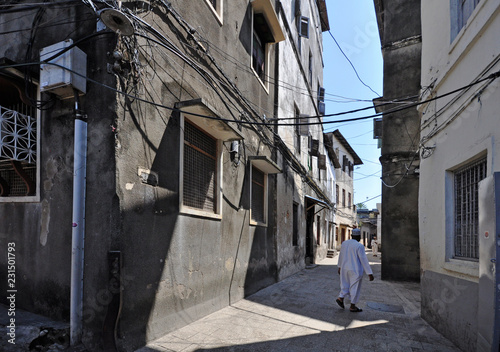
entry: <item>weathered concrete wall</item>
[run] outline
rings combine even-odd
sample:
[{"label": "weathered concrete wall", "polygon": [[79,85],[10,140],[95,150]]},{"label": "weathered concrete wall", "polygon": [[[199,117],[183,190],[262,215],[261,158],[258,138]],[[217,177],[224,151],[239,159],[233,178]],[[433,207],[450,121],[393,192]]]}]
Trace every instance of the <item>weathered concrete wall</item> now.
[{"label": "weathered concrete wall", "polygon": [[[384,255],[382,259],[382,279],[418,281],[420,277],[418,215],[418,195],[419,181],[417,172],[419,160],[418,149],[420,119],[417,109],[409,109],[403,111],[383,116],[383,133],[381,153],[382,179],[386,183],[382,187],[382,235],[384,239]],[[420,23],[420,0],[404,1],[375,1],[381,33],[381,41],[384,63],[384,88],[383,101],[406,98],[417,99],[420,89],[421,32]],[[377,108],[382,112],[388,106]]]},{"label": "weathered concrete wall", "polygon": [[[72,99],[61,101],[51,95],[43,94],[41,99],[48,102],[41,112],[39,128],[41,132],[39,163],[40,173],[39,188],[39,201],[31,203],[7,203],[2,199],[0,205],[0,246],[6,249],[6,243],[16,242],[16,303],[18,307],[58,319],[69,320],[72,217],[73,147],[74,104]],[[86,263],[93,263],[86,268],[86,277],[84,299],[88,302],[96,299],[96,293],[105,288],[106,282],[99,279],[107,274],[106,254],[117,233],[117,203],[114,197],[114,137],[110,127],[115,119],[113,106],[106,103],[115,94],[96,84],[87,83],[87,95],[81,97],[81,107],[88,115],[88,155],[87,174],[92,181],[87,184]],[[84,6],[63,9],[49,8],[41,15],[41,23],[54,18],[65,18],[70,24],[39,27],[33,42],[32,55],[26,59],[38,63],[41,48],[69,38],[76,40],[94,32],[95,20]],[[87,76],[102,83],[113,85],[114,77],[106,73],[107,52],[113,47],[106,45],[113,36],[107,35],[102,38],[82,41],[78,46],[89,55]],[[24,63],[29,37],[26,31],[20,31],[8,36],[0,36],[0,57],[5,57],[18,63]],[[21,11],[22,16],[18,13],[2,15],[1,32],[40,25],[33,22],[37,11]],[[102,325],[104,310],[101,306],[96,309],[87,310],[85,320],[95,326]],[[0,275],[5,278],[6,262],[6,256],[2,256]],[[34,80],[38,79],[39,66],[35,65],[28,68],[33,71]],[[7,281],[0,284],[4,292]]]},{"label": "weathered concrete wall", "polygon": [[[240,143],[239,162],[233,162],[230,155],[231,143],[222,141],[222,172],[220,216],[214,217],[186,212],[179,205],[180,190],[181,117],[178,113],[134,102],[119,110],[117,124],[117,187],[120,198],[123,237],[120,245],[124,258],[123,274],[130,279],[124,287],[122,317],[120,324],[122,348],[131,348],[178,328],[226,306],[276,281],[275,235],[273,221],[275,202],[274,175],[268,177],[268,226],[250,225],[250,165],[247,157],[257,155],[272,157],[268,142],[272,140],[270,130],[244,126],[239,131],[245,137]],[[273,89],[266,91],[248,65],[243,71],[241,65],[249,64],[251,7],[248,1],[224,2],[223,27],[214,16],[198,16],[210,9],[205,1],[194,1],[187,7],[183,1],[172,1],[172,7],[200,34],[211,41],[207,46],[216,63],[258,110],[252,111],[245,102],[236,98],[235,90],[217,85],[214,90],[200,73],[178,57],[161,55],[154,48],[150,59],[153,67],[162,67],[155,72],[159,79],[144,84],[144,96],[154,96],[161,91],[161,103],[172,108],[176,102],[202,98],[223,118],[240,118],[240,113],[244,112],[253,119],[273,111]],[[165,15],[160,7],[144,18],[150,23],[155,22],[185,54],[221,82],[226,79],[208,57],[186,44],[196,47],[188,32],[180,26],[173,15]],[[141,183],[138,173],[139,168],[149,169],[158,175],[158,187]],[[271,44],[269,66],[273,67],[275,49]]]},{"label": "weathered concrete wall", "polygon": [[[490,262],[491,257],[472,258],[468,260],[455,256],[454,242],[456,222],[455,215],[454,173],[459,167],[486,156],[486,177],[500,170],[498,115],[500,96],[499,84],[497,79],[487,84],[480,84],[420,107],[422,139],[425,155],[421,162],[421,170],[419,199],[421,264],[422,268],[422,314],[432,325],[464,350],[477,350],[478,324],[486,319],[479,313],[484,302],[479,299],[478,289],[480,278],[480,261]],[[455,39],[451,41],[449,20],[450,12],[449,4],[422,2],[423,47],[422,52],[422,86],[431,88],[423,90],[423,100],[455,90],[499,70],[500,50],[497,37],[500,28],[499,3],[495,2],[480,2],[465,26]]]},{"label": "weathered concrete wall", "polygon": [[[309,38],[299,37],[296,20],[296,1],[281,1],[279,9],[279,19],[287,40],[279,43],[278,62],[278,80],[283,83],[276,87],[278,96],[276,117],[284,119],[279,123],[294,123],[296,112],[302,115],[313,116],[309,122],[321,121],[318,117],[317,102],[318,86],[323,86],[322,34],[317,4],[313,1],[301,1],[300,6],[300,14],[309,18]],[[321,242],[316,242],[317,226],[317,218],[311,225],[313,235],[307,244],[306,232],[308,224],[306,210],[306,194],[318,199],[322,199],[291,165],[290,157],[279,156],[279,163],[284,173],[277,175],[277,240],[276,244],[278,280],[283,279],[305,267],[308,247],[313,254],[308,260],[312,262],[326,258],[328,243],[324,240],[327,229],[324,225],[326,219],[331,220],[333,216],[329,209],[320,211],[319,205],[315,207],[320,220]],[[278,126],[277,132],[307,173],[326,194],[326,171],[318,169],[318,157],[309,155],[308,136],[300,136],[300,145],[297,145],[296,126]],[[320,141],[319,153],[326,154],[321,125],[312,125],[307,128],[311,137]],[[293,203],[298,205],[297,227],[298,235],[297,244],[293,246],[294,216]],[[313,60],[311,64],[313,73],[310,82],[309,73],[309,60]],[[306,92],[311,94],[297,94],[297,91]],[[333,193],[328,196],[333,198]]]},{"label": "weathered concrete wall", "polygon": [[421,313],[423,318],[434,328],[457,345],[462,351],[476,351],[477,335],[477,320],[471,318],[477,316],[478,294],[478,284],[473,282],[428,270],[422,272],[421,283]]},{"label": "weathered concrete wall", "polygon": [[[220,215],[206,216],[183,211],[180,206],[182,116],[173,109],[176,103],[201,98],[211,106],[218,117],[254,121],[273,115],[275,99],[273,86],[261,83],[250,67],[252,6],[248,0],[225,2],[221,18],[214,15],[206,1],[171,1],[173,11],[159,6],[144,11],[135,8],[135,2],[125,5],[163,33],[177,50],[171,50],[137,36],[135,41],[109,33],[92,37],[78,45],[88,56],[87,70],[89,78],[133,95],[127,97],[97,83],[88,82],[86,95],[81,97],[81,107],[88,115],[88,146],[84,293],[83,312],[85,344],[94,350],[102,347],[102,329],[113,293],[109,286],[108,251],[120,251],[122,258],[121,279],[122,307],[119,325],[119,345],[126,351],[215,311],[289,275],[304,266],[304,249],[293,249],[292,257],[277,265],[277,229],[284,233],[288,231],[284,209],[277,209],[279,187],[275,176],[269,175],[267,183],[267,223],[256,225],[250,222],[250,156],[266,156],[277,161],[280,154],[273,147],[274,136],[268,127],[232,124],[242,136],[237,160],[232,158],[229,141],[219,143],[221,154]],[[0,245],[16,241],[19,307],[61,319],[69,319],[73,153],[73,100],[55,100],[41,114],[40,201],[31,203],[0,204]],[[89,19],[63,28],[49,27],[38,30],[33,50],[36,54],[41,47],[66,39],[69,32],[74,41],[95,32],[95,15],[84,5],[64,10],[49,8],[44,16],[72,21]],[[12,41],[1,38],[0,55],[23,63],[28,37],[20,31]],[[141,181],[138,169],[147,169],[158,176],[158,183],[153,185]],[[304,193],[297,199],[297,187],[285,182],[284,191],[293,198],[302,203],[299,212],[304,213]],[[274,69],[276,45],[270,45],[268,66]],[[5,21],[0,30],[9,31],[17,21]],[[301,220],[302,246],[305,240],[305,216]],[[193,38],[192,33],[212,56],[213,62]],[[112,56],[116,48],[124,54],[119,61]],[[287,173],[289,178],[301,183],[294,173]],[[140,99],[153,101],[162,106],[147,104]],[[315,98],[309,98],[308,108],[312,109]],[[274,70],[269,69],[269,81],[273,81]],[[0,258],[1,271],[8,267]],[[32,21],[37,11],[33,11],[27,17]],[[231,81],[239,90],[222,82]],[[316,163],[311,172],[318,175]]]}]

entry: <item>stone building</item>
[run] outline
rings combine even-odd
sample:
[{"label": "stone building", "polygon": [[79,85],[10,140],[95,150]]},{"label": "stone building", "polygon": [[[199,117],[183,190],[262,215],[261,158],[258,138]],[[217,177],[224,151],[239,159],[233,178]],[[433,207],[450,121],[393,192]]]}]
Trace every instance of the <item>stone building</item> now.
[{"label": "stone building", "polygon": [[340,132],[339,130],[325,134],[326,144],[335,151],[332,156],[334,158],[336,179],[335,202],[336,206],[335,231],[335,249],[340,249],[341,243],[346,240],[350,239],[353,227],[356,223],[356,208],[354,200],[354,187],[353,183],[354,171],[354,166],[363,164],[363,162]]},{"label": "stone building", "polygon": [[415,107],[411,109],[399,109],[404,102],[414,102],[418,100],[420,89],[421,32],[420,21],[420,0],[374,0],[381,42],[384,65],[383,70],[383,96],[374,100],[374,105],[377,112],[384,113],[375,129],[382,131],[376,134],[381,139],[382,191],[382,224],[381,229],[384,239],[384,255],[382,259],[382,279],[407,280],[418,281],[420,277],[418,202],[419,178],[419,149],[420,121],[418,112]]},{"label": "stone building", "polygon": [[333,194],[329,194],[334,187],[326,188],[333,182],[334,174],[328,172],[326,155],[327,151],[323,142],[322,116],[324,112],[323,59],[322,32],[329,29],[325,1],[301,0],[281,2],[279,9],[279,18],[287,40],[278,46],[276,75],[280,83],[276,86],[278,126],[276,130],[291,153],[278,155],[278,165],[282,165],[283,172],[277,176],[277,201],[279,205],[278,222],[278,268],[279,278],[283,278],[303,267],[306,262],[310,264],[326,257],[334,217],[332,202]]},{"label": "stone building", "polygon": [[357,222],[361,232],[361,243],[367,247],[371,248],[371,240],[377,235],[377,243],[382,243],[378,238],[378,226],[377,228],[378,220],[378,215],[379,211],[376,209],[361,209],[359,208],[356,210],[357,214]]},{"label": "stone building", "polygon": [[[121,347],[132,349],[228,305],[303,268],[306,263],[324,256],[333,217],[329,191],[333,176],[326,171],[321,125],[302,126],[309,134],[299,136],[300,147],[289,139],[279,120],[307,113],[310,121],[321,122],[322,93],[321,31],[327,28],[325,1],[282,2],[266,0],[207,0],[139,2],[125,1],[113,8],[107,1],[86,1],[72,3],[52,2],[37,6],[25,1],[10,1],[1,9],[0,38],[1,125],[2,141],[0,152],[0,246],[15,242],[17,307],[57,319],[70,321],[72,343],[82,340],[92,349]],[[293,93],[282,88],[282,80],[307,92],[306,97],[297,88],[293,106],[284,103]],[[279,63],[290,51],[295,53],[292,73]],[[2,256],[0,273],[6,277],[7,259]],[[5,292],[5,280],[0,287]]]}]

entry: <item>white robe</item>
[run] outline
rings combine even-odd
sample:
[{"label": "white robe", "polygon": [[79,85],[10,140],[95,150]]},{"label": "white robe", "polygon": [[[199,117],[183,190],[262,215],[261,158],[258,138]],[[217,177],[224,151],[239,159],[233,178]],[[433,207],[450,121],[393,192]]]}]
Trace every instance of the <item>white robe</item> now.
[{"label": "white robe", "polygon": [[356,240],[352,239],[343,242],[339,253],[338,266],[340,269],[340,282],[341,290],[339,296],[343,298],[348,295],[351,297],[351,303],[356,304],[359,300],[361,285],[361,281],[364,271],[368,274],[373,274],[372,270],[367,259],[364,246]]},{"label": "white robe", "polygon": [[372,240],[371,243],[372,251],[373,255],[377,255],[378,253],[378,243],[374,240]]}]

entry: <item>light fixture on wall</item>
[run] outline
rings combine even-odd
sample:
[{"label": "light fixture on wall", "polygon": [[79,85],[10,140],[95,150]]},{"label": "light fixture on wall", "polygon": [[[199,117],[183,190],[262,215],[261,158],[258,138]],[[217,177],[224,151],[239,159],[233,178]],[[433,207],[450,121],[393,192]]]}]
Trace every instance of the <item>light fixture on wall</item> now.
[{"label": "light fixture on wall", "polygon": [[239,141],[233,141],[231,142],[230,157],[231,159],[236,166],[239,165],[240,159],[239,146],[240,148]]},{"label": "light fixture on wall", "polygon": [[111,9],[105,9],[100,12],[100,20],[104,23],[106,27],[119,34],[127,36],[131,36],[134,32],[134,28],[132,23],[128,17],[119,10]]}]

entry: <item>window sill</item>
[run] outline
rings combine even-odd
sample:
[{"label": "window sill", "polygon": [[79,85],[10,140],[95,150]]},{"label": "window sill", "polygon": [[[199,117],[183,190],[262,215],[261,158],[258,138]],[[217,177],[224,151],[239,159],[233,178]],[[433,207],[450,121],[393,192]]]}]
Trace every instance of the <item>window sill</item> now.
[{"label": "window sill", "polygon": [[475,278],[479,278],[479,262],[464,260],[450,258],[444,263],[443,268],[447,271],[456,273],[469,276]]},{"label": "window sill", "polygon": [[215,220],[219,220],[223,219],[221,214],[212,213],[205,211],[200,210],[183,206],[180,210],[180,214],[182,215],[198,217],[202,218],[206,218]]},{"label": "window sill", "polygon": [[255,220],[250,220],[250,225],[252,226],[256,226],[267,227],[267,223],[263,222],[253,221]]},{"label": "window sill", "polygon": [[38,196],[16,196],[14,197],[0,197],[0,203],[33,203],[40,202],[40,197]]},{"label": "window sill", "polygon": [[260,84],[261,84],[267,94],[269,95],[269,90],[265,83],[263,82],[257,73],[253,68],[252,66],[252,71]]}]

